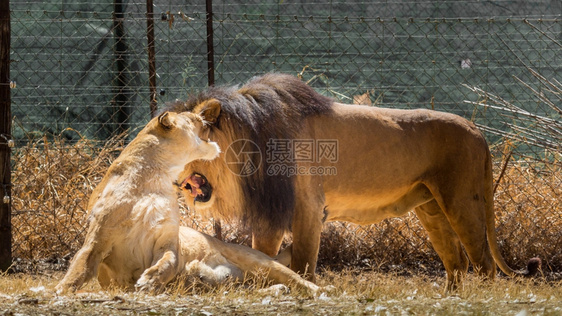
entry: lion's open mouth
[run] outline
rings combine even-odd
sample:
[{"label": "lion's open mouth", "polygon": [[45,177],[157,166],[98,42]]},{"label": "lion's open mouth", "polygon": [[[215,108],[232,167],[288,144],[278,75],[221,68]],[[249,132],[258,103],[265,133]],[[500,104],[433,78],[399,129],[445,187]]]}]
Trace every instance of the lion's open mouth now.
[{"label": "lion's open mouth", "polygon": [[182,181],[180,188],[184,190],[188,190],[196,202],[207,202],[210,200],[212,193],[212,187],[209,183],[207,179],[204,175],[198,173],[194,173]]}]

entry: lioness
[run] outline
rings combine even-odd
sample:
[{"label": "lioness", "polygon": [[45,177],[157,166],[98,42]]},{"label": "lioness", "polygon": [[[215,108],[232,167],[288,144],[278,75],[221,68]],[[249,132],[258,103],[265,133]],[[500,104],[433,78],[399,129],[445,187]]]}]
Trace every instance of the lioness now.
[{"label": "lioness", "polygon": [[[467,256],[483,275],[494,277],[497,265],[508,275],[518,274],[505,263],[498,248],[494,224],[492,162],[486,141],[474,124],[456,115],[428,110],[399,110],[338,103],[316,92],[296,77],[282,74],[268,74],[253,79],[241,87],[212,87],[184,102],[175,102],[166,110],[201,114],[210,125],[202,130],[201,136],[218,142],[222,148],[227,148],[220,158],[208,163],[193,162],[187,165],[179,180],[186,189],[185,198],[199,210],[211,212],[215,218],[243,218],[252,228],[254,248],[272,256],[277,254],[285,232],[292,231],[293,239],[291,268],[314,279],[321,232],[324,221],[348,221],[360,224],[377,223],[387,218],[401,216],[413,209],[427,231],[433,246],[443,262],[447,273],[447,288],[457,285],[468,266]],[[534,260],[524,274],[534,274],[540,261]],[[318,173],[318,169],[337,171],[325,176]],[[297,152],[302,146],[308,144],[310,150]]]},{"label": "lioness", "polygon": [[97,275],[100,285],[105,288],[110,285],[145,290],[155,290],[166,284],[180,273],[194,274],[211,283],[219,282],[230,276],[234,278],[243,276],[245,272],[253,272],[259,269],[269,272],[269,278],[277,282],[293,283],[316,292],[317,286],[300,278],[296,273],[256,250],[237,245],[230,245],[186,227],[179,227],[179,210],[173,182],[185,164],[197,159],[207,160],[215,158],[220,151],[216,143],[201,140],[197,135],[204,123],[199,115],[188,113],[179,114],[166,112],[151,120],[147,125],[123,151],[110,167],[101,182],[93,192],[88,205],[89,213],[89,227],[83,246],[74,257],[64,278],[56,287],[57,292],[75,291],[91,278]]}]

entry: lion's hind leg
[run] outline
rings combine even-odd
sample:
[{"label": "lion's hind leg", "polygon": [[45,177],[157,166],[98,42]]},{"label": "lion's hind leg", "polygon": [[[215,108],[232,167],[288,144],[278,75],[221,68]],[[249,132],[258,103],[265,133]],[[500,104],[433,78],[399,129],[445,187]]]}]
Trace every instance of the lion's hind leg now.
[{"label": "lion's hind leg", "polygon": [[448,220],[451,226],[456,233],[476,271],[482,276],[493,279],[496,272],[496,265],[491,253],[487,238],[486,210],[484,200],[484,195],[482,191],[471,187],[470,183],[478,182],[470,179],[463,179],[465,183],[455,185],[452,183],[447,186],[448,192],[440,196],[436,196],[436,199]]},{"label": "lion's hind leg", "polygon": [[268,280],[278,283],[286,284],[287,285],[292,284],[299,288],[311,293],[316,293],[320,288],[313,283],[302,278],[299,274],[272,258],[256,250],[241,245],[224,243],[226,242],[216,241],[215,246],[226,260],[236,266],[245,273],[261,277],[264,273]]},{"label": "lion's hind leg", "polygon": [[102,289],[106,289],[110,287],[111,285],[111,271],[107,265],[102,262],[99,266],[98,271],[98,282],[102,288]]},{"label": "lion's hind leg", "polygon": [[[487,240],[485,215],[483,210],[484,206],[470,201],[460,201],[454,208],[463,215],[454,217],[449,219],[453,228],[457,233],[476,271],[481,275],[490,278],[494,278],[496,271],[496,265],[491,253]],[[472,213],[475,216],[464,216]]]},{"label": "lion's hind leg", "polygon": [[468,269],[468,259],[462,248],[461,243],[456,233],[453,229],[444,213],[435,200],[433,200],[416,208],[415,212],[422,225],[427,231],[433,247],[441,259],[445,267],[447,276],[447,280],[446,291],[454,290],[462,280]]}]

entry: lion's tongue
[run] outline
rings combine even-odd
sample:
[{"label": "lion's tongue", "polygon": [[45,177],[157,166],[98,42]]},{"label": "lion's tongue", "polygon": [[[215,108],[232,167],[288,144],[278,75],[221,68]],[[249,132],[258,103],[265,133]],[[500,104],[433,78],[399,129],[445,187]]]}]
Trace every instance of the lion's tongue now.
[{"label": "lion's tongue", "polygon": [[190,195],[195,198],[196,197],[200,194],[204,194],[200,188],[201,185],[204,184],[204,180],[201,176],[194,174],[184,180],[182,184],[182,188],[183,186],[184,188],[186,183],[190,185],[191,186],[191,190]]}]

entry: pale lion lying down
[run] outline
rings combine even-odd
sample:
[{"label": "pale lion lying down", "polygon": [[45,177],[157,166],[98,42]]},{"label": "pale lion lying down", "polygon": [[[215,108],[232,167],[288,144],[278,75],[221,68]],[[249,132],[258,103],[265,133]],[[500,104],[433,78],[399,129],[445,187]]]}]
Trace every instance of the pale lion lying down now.
[{"label": "pale lion lying down", "polygon": [[180,274],[194,275],[202,280],[213,284],[229,278],[242,278],[246,273],[265,272],[269,280],[284,283],[293,283],[314,293],[319,287],[301,278],[293,271],[258,251],[240,245],[228,244],[189,228],[179,226],[179,214],[177,198],[173,182],[186,163],[199,159],[212,160],[220,153],[217,143],[203,141],[197,136],[204,123],[199,115],[188,113],[175,114],[166,112],[151,121],[123,151],[110,167],[101,182],[93,192],[88,205],[89,212],[89,227],[83,246],[74,257],[64,278],[56,287],[57,294],[76,290],[97,274],[100,285],[105,288],[111,285],[149,291],[159,289]]}]

